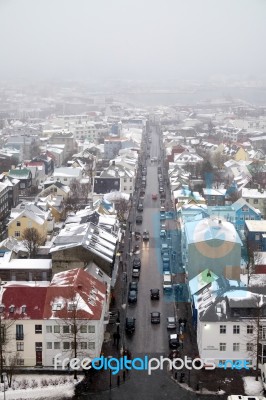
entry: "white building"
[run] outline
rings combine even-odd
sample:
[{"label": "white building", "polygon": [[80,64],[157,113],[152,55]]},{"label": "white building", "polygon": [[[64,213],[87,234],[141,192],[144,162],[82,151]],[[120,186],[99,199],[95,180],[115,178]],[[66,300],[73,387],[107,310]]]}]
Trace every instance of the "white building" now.
[{"label": "white building", "polygon": [[257,318],[259,306],[260,318],[260,329],[259,336],[260,340],[259,351],[259,358],[260,362],[265,362],[266,358],[266,310],[262,305],[266,303],[263,296],[250,292],[237,281],[232,281],[219,278],[209,270],[206,277],[201,274],[190,281],[189,285],[192,298],[194,322],[197,332],[197,341],[200,358],[211,358],[215,360],[216,365],[223,363],[227,360],[248,360],[253,366],[256,365]]},{"label": "white building", "polygon": [[4,349],[4,362],[9,363],[9,358],[15,356],[17,365],[32,368],[41,366],[50,368],[54,366],[54,358],[57,354],[61,354],[60,359],[69,358],[76,356],[82,358],[88,356],[92,358],[100,356],[104,335],[106,319],[109,303],[109,285],[107,281],[99,280],[80,268],[56,274],[50,284],[39,282],[35,284],[16,284],[11,282],[2,287],[0,305],[2,323],[5,327],[5,334],[8,339]]}]

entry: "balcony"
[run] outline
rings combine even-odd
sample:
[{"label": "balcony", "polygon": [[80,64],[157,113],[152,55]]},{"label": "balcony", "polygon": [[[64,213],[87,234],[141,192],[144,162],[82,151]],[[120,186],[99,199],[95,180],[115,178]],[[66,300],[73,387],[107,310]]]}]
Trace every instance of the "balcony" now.
[{"label": "balcony", "polygon": [[19,335],[17,332],[16,336],[16,340],[18,340],[23,341],[24,339],[24,334],[23,333],[19,333]]}]

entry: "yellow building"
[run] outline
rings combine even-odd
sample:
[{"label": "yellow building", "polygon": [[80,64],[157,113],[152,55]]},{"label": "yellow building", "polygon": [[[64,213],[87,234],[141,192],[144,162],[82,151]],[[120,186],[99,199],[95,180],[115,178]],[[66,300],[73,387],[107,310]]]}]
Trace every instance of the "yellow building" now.
[{"label": "yellow building", "polygon": [[46,238],[48,233],[52,233],[53,230],[54,220],[51,214],[50,210],[46,211],[41,210],[41,209],[33,204],[26,204],[24,209],[19,208],[11,210],[11,218],[13,218],[8,225],[8,237],[14,237],[19,240],[22,240],[23,231],[28,228],[35,228],[39,233],[42,237]]},{"label": "yellow building", "polygon": [[241,147],[240,147],[238,151],[236,153],[234,157],[235,160],[238,161],[249,161],[249,156],[247,152]]}]

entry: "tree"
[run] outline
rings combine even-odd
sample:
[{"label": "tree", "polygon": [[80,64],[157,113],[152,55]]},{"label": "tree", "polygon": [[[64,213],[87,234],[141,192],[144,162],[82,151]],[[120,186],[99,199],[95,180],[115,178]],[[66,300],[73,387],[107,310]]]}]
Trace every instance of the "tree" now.
[{"label": "tree", "polygon": [[258,294],[254,294],[256,306],[252,311],[253,316],[245,320],[244,326],[246,326],[247,331],[246,338],[246,342],[248,354],[251,359],[255,359],[256,363],[256,381],[258,381],[259,375],[259,363],[262,363],[261,357],[262,353],[262,345],[261,340],[265,341],[265,335],[262,324],[265,320],[266,314],[266,309],[265,296]]},{"label": "tree", "polygon": [[36,228],[32,227],[33,228],[27,228],[23,231],[22,235],[22,239],[26,248],[27,248],[29,254],[29,258],[33,258],[36,256],[39,246],[45,243],[45,238],[40,234]]},{"label": "tree", "polygon": [[81,204],[83,204],[87,202],[89,192],[91,188],[91,186],[89,182],[84,183],[80,183],[80,181],[76,179],[73,179],[70,184],[70,194],[68,197],[65,201],[66,207],[70,210],[74,211],[75,212],[80,209]]},{"label": "tree", "polygon": [[3,377],[2,373],[4,372],[4,365],[7,360],[6,348],[9,341],[14,340],[11,333],[10,329],[14,323],[16,321],[12,320],[9,320],[5,319],[3,315],[5,306],[2,303],[0,306],[0,375],[1,383],[3,383]]},{"label": "tree", "polygon": [[[69,287],[64,311],[64,318],[57,319],[57,323],[60,324],[60,340],[63,341],[64,339],[68,341],[62,343],[67,343],[69,347],[63,350],[68,350],[67,357],[72,358],[82,357],[83,356],[90,357],[87,347],[87,342],[88,338],[95,340],[95,331],[90,332],[85,332],[87,329],[87,320],[81,319],[81,312],[84,307],[84,301],[78,292],[73,287]],[[78,370],[74,369],[74,379],[77,379],[77,371]]]},{"label": "tree", "polygon": [[129,209],[129,202],[126,200],[122,198],[120,200],[115,203],[115,208],[117,212],[117,217],[119,221],[119,222],[123,223],[127,220]]}]

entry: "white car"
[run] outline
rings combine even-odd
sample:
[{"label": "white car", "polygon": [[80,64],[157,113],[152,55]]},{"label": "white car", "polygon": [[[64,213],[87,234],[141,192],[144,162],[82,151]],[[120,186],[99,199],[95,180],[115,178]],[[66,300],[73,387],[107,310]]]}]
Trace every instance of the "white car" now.
[{"label": "white car", "polygon": [[168,317],[167,320],[167,329],[175,329],[176,327],[177,326],[175,317]]}]

